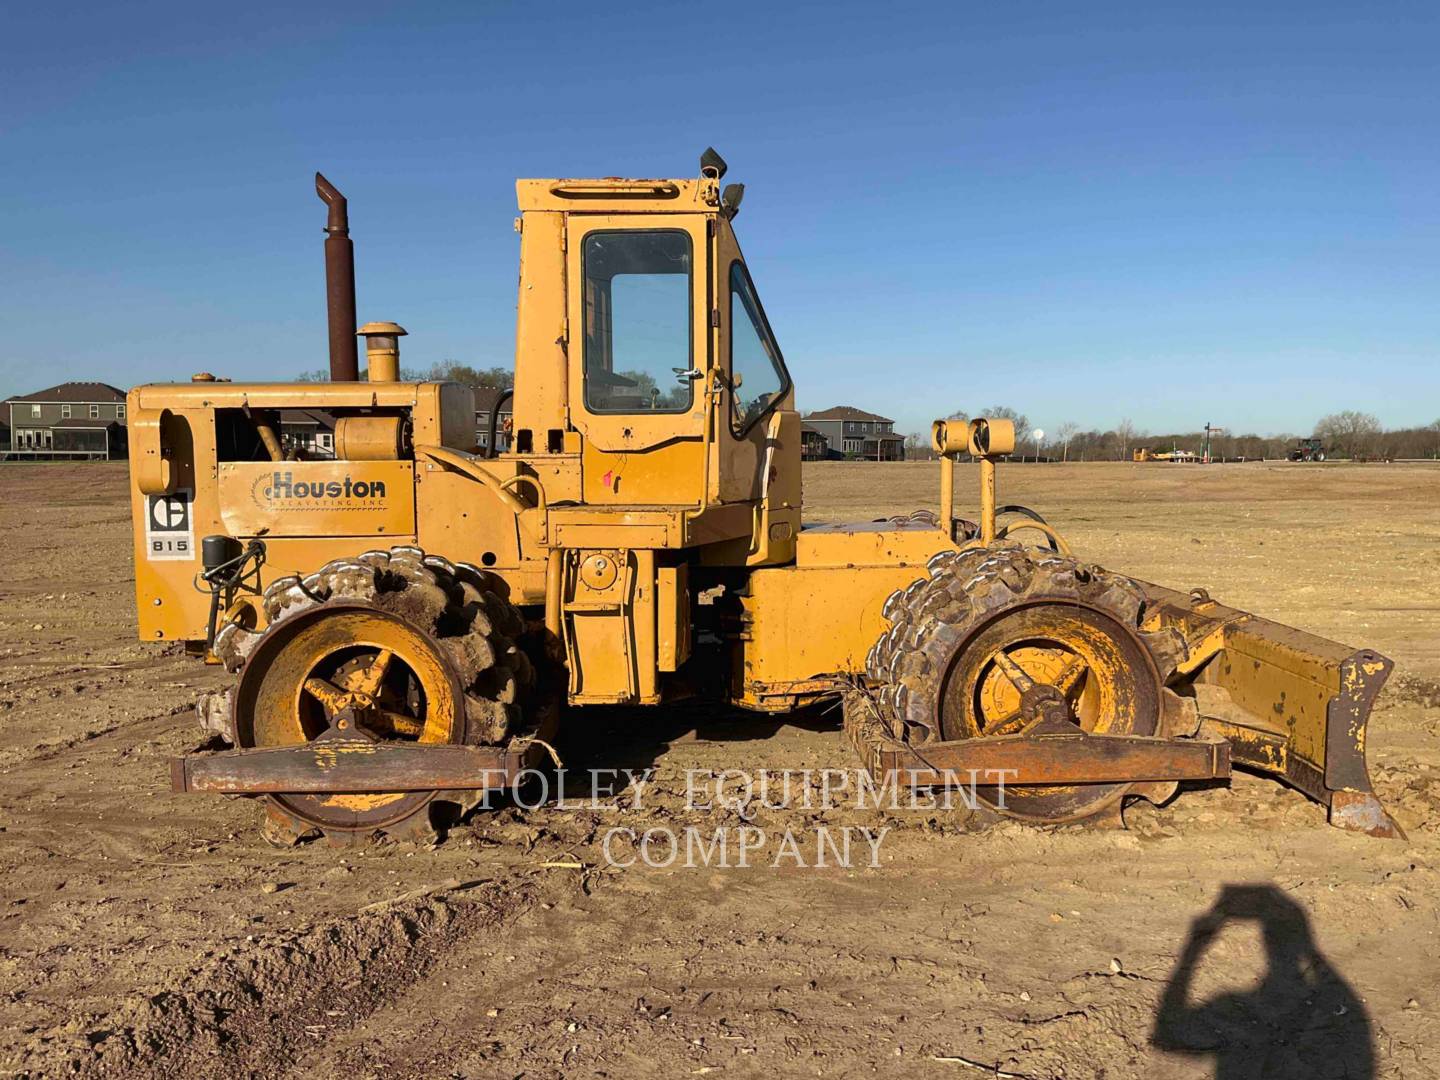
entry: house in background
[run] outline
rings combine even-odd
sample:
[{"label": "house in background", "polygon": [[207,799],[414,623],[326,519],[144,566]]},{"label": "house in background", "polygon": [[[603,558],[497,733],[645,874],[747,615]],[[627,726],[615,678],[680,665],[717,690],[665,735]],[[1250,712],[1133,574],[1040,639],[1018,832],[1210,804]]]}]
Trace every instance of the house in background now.
[{"label": "house in background", "polygon": [[280,409],[280,437],[282,447],[287,451],[294,451],[302,460],[334,458],[334,430],[335,420],[332,414],[322,409]]},{"label": "house in background", "polygon": [[68,382],[44,390],[15,396],[3,403],[9,432],[5,446],[7,458],[26,460],[60,460],[75,459],[106,460],[125,459],[128,451],[124,391],[107,384],[95,382]]},{"label": "house in background", "polygon": [[824,460],[829,456],[829,445],[824,435],[819,429],[812,426],[807,422],[801,422],[801,461]]},{"label": "house in background", "polygon": [[[492,410],[496,401],[505,390],[488,387],[473,387],[476,415],[476,448],[481,451],[489,451],[489,423]],[[512,426],[512,399],[507,399],[502,405],[498,416],[496,432],[496,453],[509,451]]]},{"label": "house in background", "polygon": [[[330,413],[317,409],[284,409],[281,413],[281,441],[285,449],[298,451],[303,458],[334,458],[334,418]],[[475,448],[483,452],[488,448],[488,428],[491,410],[502,391],[488,387],[474,387],[475,415]],[[497,441],[499,451],[509,450],[512,409],[508,399],[501,407],[497,424]]]},{"label": "house in background", "polygon": [[893,431],[894,420],[850,406],[837,406],[809,414],[803,418],[802,433],[802,456],[804,452],[803,428],[807,426],[820,433],[826,443],[827,453],[823,456],[831,458],[884,461],[902,461],[905,456],[905,437]]}]

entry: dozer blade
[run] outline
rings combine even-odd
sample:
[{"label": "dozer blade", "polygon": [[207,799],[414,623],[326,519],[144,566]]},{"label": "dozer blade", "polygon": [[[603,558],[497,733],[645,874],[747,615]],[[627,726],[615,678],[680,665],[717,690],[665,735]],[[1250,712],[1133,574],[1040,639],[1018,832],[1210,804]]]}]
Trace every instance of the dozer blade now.
[{"label": "dozer blade", "polygon": [[1393,666],[1390,660],[1373,651],[1349,647],[1215,602],[1199,589],[1187,594],[1141,582],[1149,598],[1145,625],[1173,626],[1185,636],[1190,651],[1170,685],[1179,691],[1192,687],[1201,718],[1201,734],[1228,739],[1234,762],[1275,775],[1326,807],[1332,825],[1378,837],[1403,838],[1403,833],[1374,794],[1365,757],[1367,725],[1371,709]]}]

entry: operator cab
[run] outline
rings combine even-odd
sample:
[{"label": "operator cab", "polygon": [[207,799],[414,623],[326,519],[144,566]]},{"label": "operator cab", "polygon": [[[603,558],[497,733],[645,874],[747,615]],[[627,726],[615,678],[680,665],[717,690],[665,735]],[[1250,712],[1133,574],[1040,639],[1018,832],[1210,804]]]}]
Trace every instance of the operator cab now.
[{"label": "operator cab", "polygon": [[[515,456],[580,455],[578,489],[572,501],[588,506],[694,508],[687,513],[734,507],[712,542],[742,541],[748,558],[769,561],[790,556],[799,521],[799,421],[790,377],[732,226],[744,188],[734,183],[720,190],[726,164],[707,150],[698,180],[522,180],[517,183],[521,258],[514,413]],[[752,512],[778,494],[786,523],[770,537],[768,511]]]}]

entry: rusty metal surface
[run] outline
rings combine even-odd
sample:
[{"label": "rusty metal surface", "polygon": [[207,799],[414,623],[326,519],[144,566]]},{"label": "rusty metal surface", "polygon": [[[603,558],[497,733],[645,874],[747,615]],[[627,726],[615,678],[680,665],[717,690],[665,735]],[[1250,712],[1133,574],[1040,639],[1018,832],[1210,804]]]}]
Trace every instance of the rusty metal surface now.
[{"label": "rusty metal surface", "polygon": [[[333,722],[335,713],[316,690],[333,683],[333,693],[364,690],[366,669],[350,670],[355,664],[385,658],[407,693],[382,699],[377,681],[373,703],[368,698],[357,714],[379,734],[431,743],[459,742],[463,736],[465,692],[449,655],[416,623],[362,603],[331,601],[307,609],[273,626],[248,659],[233,697],[233,725],[242,746],[259,748],[301,744],[322,734]],[[399,729],[398,719],[414,726]]]},{"label": "rusty metal surface", "polygon": [[[1161,726],[1129,723],[1154,711],[1127,705],[1134,693],[1119,694],[1140,667],[1133,658],[1107,657],[1081,626],[1033,625],[1023,608],[1011,614],[1016,633],[987,641],[978,636],[957,643],[958,658],[949,669],[938,656],[921,669],[898,669],[908,701],[944,670],[947,674],[938,742],[916,737],[913,731],[860,731],[847,719],[847,729],[868,767],[880,776],[916,770],[919,784],[938,771],[1014,769],[1006,784],[1016,789],[1004,813],[1036,820],[1077,820],[1115,806],[1126,793],[1143,794],[1142,785],[1228,775],[1231,762],[1272,774],[1328,808],[1331,824],[1377,836],[1402,835],[1374,794],[1365,759],[1368,717],[1391,667],[1388,659],[1220,604],[1198,589],[1188,594],[1136,581],[1145,601],[1132,632],[1148,644],[1171,634],[1157,687],[1174,715]],[[917,641],[927,650],[956,629],[945,624],[946,596],[930,602],[912,588],[895,609],[901,642]],[[1057,702],[1061,699],[1088,734],[1129,737],[1108,746],[1065,735]],[[1074,694],[1067,676],[1076,656],[1084,661],[1086,693]],[[1044,684],[1062,689],[1055,702],[1029,701]],[[988,805],[999,793],[992,787],[977,792]],[[891,738],[904,735],[909,750]]]},{"label": "rusty metal surface", "polygon": [[1214,779],[1230,776],[1229,743],[1216,739],[1165,739],[1125,735],[1092,735],[1076,732],[959,740],[879,751],[876,760],[881,777],[902,775],[909,784],[920,786],[948,782],[997,782],[1003,775],[1005,786],[1100,784],[1141,781]]},{"label": "rusty metal surface", "polygon": [[[1065,556],[1065,544],[1039,520],[1008,527],[1042,530],[1062,554],[1027,555],[1018,544],[997,544],[995,459],[1015,446],[1009,421],[941,422],[936,433],[943,474],[942,515],[801,530],[800,421],[777,349],[773,422],[742,429],[719,422],[734,394],[728,278],[714,270],[740,257],[712,169],[696,180],[520,181],[522,267],[515,352],[524,371],[514,408],[515,451],[492,463],[455,452],[474,440],[474,403],[434,384],[358,383],[354,262],[345,196],[318,173],[315,191],[327,204],[325,264],[332,385],[206,383],[133,392],[138,622],[146,639],[194,638],[203,619],[188,559],[146,559],[143,522],[151,495],[167,493],[198,534],[265,535],[276,574],[294,575],[243,623],[229,619],[215,646],[232,670],[250,657],[228,717],[219,696],[201,710],[209,728],[239,740],[241,752],[181,762],[183,789],[272,794],[277,819],[289,799],[297,822],[348,831],[425,819],[437,789],[473,789],[522,719],[515,683],[529,659],[483,689],[479,673],[512,645],[513,633],[467,643],[450,633],[462,590],[430,580],[429,560],[491,566],[516,604],[545,605],[547,625],[565,647],[575,700],[658,703],[684,658],[659,642],[664,613],[689,609],[684,591],[656,615],[657,570],[683,565],[724,586],[736,625],[724,625],[732,698],[752,708],[785,708],[853,686],[875,695],[884,721],[857,739],[868,764],[883,773],[910,768],[1008,772],[1020,818],[1056,822],[1094,816],[1176,780],[1227,775],[1231,758],[1281,777],[1328,806],[1335,823],[1379,834],[1393,827],[1374,798],[1365,764],[1366,722],[1390,662],[1191,594],[1139,584]],[[675,370],[696,381],[688,410],[591,411],[585,395],[589,329],[602,333],[586,290],[585,245],[593,233],[659,227],[689,237],[689,366]],[[304,406],[337,412],[338,462],[232,461],[218,413]],[[566,556],[546,558],[559,547],[587,556],[623,549],[636,574],[623,598],[582,580],[570,596]],[[327,632],[290,607],[352,597],[352,585],[377,607],[423,608],[418,627],[341,613]],[[384,537],[423,578],[399,597],[367,572],[361,537]],[[962,449],[981,458],[980,523],[973,531],[954,520],[953,458]],[[396,374],[399,326],[373,324],[372,378]]]},{"label": "rusty metal surface", "polygon": [[510,641],[503,633],[523,628],[518,615],[491,603],[487,620],[476,619],[465,637],[446,617],[462,578],[477,605],[489,580],[406,547],[367,553],[365,561],[339,561],[308,580],[316,595],[279,590],[272,605],[278,618],[249,654],[233,698],[235,736],[243,749],[215,754],[193,754],[172,762],[172,782],[176,791],[261,796],[269,803],[264,833],[274,844],[289,845],[319,832],[330,843],[360,843],[381,832],[394,839],[428,843],[479,800],[476,792],[510,784],[525,766],[540,763],[541,744],[553,728],[556,713],[541,701],[532,728],[519,738],[507,738],[513,698],[518,686],[489,685],[495,699],[473,699],[468,692],[481,672],[457,666],[465,655],[473,665],[497,659]]},{"label": "rusty metal surface", "polygon": [[1170,739],[1130,735],[1091,735],[1081,731],[932,742],[916,748],[887,735],[875,710],[863,695],[853,694],[845,699],[844,732],[877,782],[895,779],[915,787],[993,779],[998,770],[1006,770],[1006,786],[1020,786],[1214,779],[1230,776],[1230,743],[1217,737]]},{"label": "rusty metal surface", "polygon": [[1329,811],[1329,824],[1352,831],[1358,831],[1377,838],[1396,839],[1405,839],[1405,833],[1386,811],[1373,793],[1352,791],[1336,791],[1332,796]]},{"label": "rusty metal surface", "polygon": [[[1185,653],[1172,630],[1140,627],[1143,595],[1138,586],[1067,557],[1005,545],[938,557],[927,568],[931,580],[903,594],[891,609],[902,629],[887,664],[875,668],[893,687],[879,699],[896,703],[908,742],[928,758],[928,748],[938,742],[1003,740],[1022,735],[1087,734],[1160,738],[1182,733],[1177,710],[1167,708],[1166,676]],[[1121,807],[1134,782],[1165,779],[1107,767],[1117,779],[1065,781],[1059,759],[1025,764],[1043,778],[1006,793],[997,785],[977,789],[977,797],[1000,812],[1026,821],[1065,822],[1107,815]],[[1084,763],[1077,759],[1077,775],[1088,777]]]},{"label": "rusty metal surface", "polygon": [[[335,842],[361,841],[381,831],[393,839],[434,840],[438,829],[474,805],[474,790],[491,782],[450,775],[457,769],[406,766],[419,758],[382,754],[392,748],[461,745],[484,748],[481,771],[512,741],[522,717],[519,695],[531,682],[532,666],[514,653],[513,638],[525,628],[520,614],[503,599],[503,586],[478,568],[455,564],[404,545],[331,562],[311,576],[276,579],[264,592],[263,603],[269,624],[263,633],[243,635],[231,625],[216,638],[216,653],[241,679],[229,697],[232,735],[241,751],[232,755],[196,756],[177,765],[177,785],[186,790],[266,795],[269,803],[265,835],[276,843],[290,844],[318,830]],[[394,784],[385,783],[379,761],[395,762]]]},{"label": "rusty metal surface", "polygon": [[448,789],[493,789],[508,785],[530,763],[532,750],[456,744],[415,744],[355,738],[326,740],[292,746],[187,755],[171,759],[173,791],[187,793],[250,794],[360,794],[402,792],[425,792]]},{"label": "rusty metal surface", "polygon": [[1375,702],[1394,665],[1377,651],[1356,648],[1216,603],[1200,589],[1186,595],[1142,581],[1148,597],[1147,619],[1180,630],[1190,643],[1191,657],[1180,670],[1192,680],[1205,732],[1231,741],[1235,762],[1273,774],[1328,808],[1331,824],[1382,838],[1404,836],[1374,795],[1366,759],[1368,721]]},{"label": "rusty metal surface", "polygon": [[1028,685],[1052,685],[1074,712],[1075,724],[1090,732],[1150,735],[1156,732],[1160,710],[1160,678],[1139,637],[1105,612],[1076,604],[1037,603],[1009,610],[980,627],[959,649],[957,659],[948,676],[938,725],[949,740],[1009,735],[1028,719],[1021,705]]},{"label": "rusty metal surface", "polygon": [[356,382],[359,378],[354,265],[353,243],[349,237],[347,199],[318,171],[315,178],[317,194],[329,206],[324,247],[325,261],[331,380]]},{"label": "rusty metal surface", "polygon": [[1365,758],[1366,725],[1374,704],[1394,665],[1389,659],[1367,650],[1346,658],[1340,665],[1340,690],[1327,705],[1324,774],[1325,785],[1332,790],[1371,791],[1371,785]]},{"label": "rusty metal surface", "polygon": [[[430,745],[461,742],[465,726],[463,689],[452,662],[428,633],[411,621],[367,604],[341,601],[316,605],[272,624],[250,656],[232,696],[233,722],[239,745],[259,754],[292,747],[312,752],[320,762],[349,761],[345,749],[358,739],[373,747],[380,738],[404,746],[411,740]],[[272,816],[290,815],[297,833],[314,826],[332,832],[425,827],[435,790],[404,786],[349,790],[333,783],[325,787],[274,788]]]}]

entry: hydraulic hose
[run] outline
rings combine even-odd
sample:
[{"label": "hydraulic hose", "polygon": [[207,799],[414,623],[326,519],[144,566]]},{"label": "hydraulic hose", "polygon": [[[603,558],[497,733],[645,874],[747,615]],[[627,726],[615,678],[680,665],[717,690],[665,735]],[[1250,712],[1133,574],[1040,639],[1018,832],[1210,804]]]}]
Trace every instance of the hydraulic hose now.
[{"label": "hydraulic hose", "polygon": [[1029,523],[1017,523],[1004,526],[997,531],[997,539],[1020,529],[1035,529],[1043,533],[1047,538],[1050,549],[1058,553],[1068,554],[1070,550],[1069,546],[1039,513],[1025,506],[1016,504],[1009,504],[998,508],[995,513],[997,517],[1007,513],[1015,513],[1029,519]]},{"label": "hydraulic hose", "polygon": [[503,390],[497,397],[491,408],[488,423],[488,437],[485,455],[486,458],[494,458],[498,456],[496,440],[498,422],[501,406],[507,401],[513,399],[514,391],[512,386]]}]

